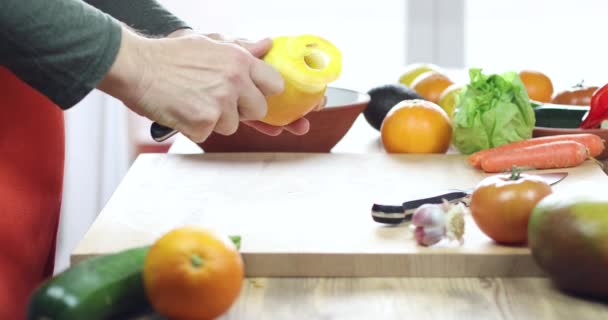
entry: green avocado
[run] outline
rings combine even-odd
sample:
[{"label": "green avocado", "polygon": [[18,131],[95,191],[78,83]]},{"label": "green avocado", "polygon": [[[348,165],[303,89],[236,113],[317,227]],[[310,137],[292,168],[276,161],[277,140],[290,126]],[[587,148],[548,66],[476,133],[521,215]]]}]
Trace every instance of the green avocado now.
[{"label": "green avocado", "polygon": [[374,87],[367,92],[370,97],[370,100],[367,107],[363,112],[365,118],[370,125],[377,130],[380,130],[383,120],[392,107],[404,100],[409,100],[418,99],[423,100],[425,99],[412,89],[402,84],[387,84],[382,86]]},{"label": "green avocado", "polygon": [[528,227],[528,241],[534,259],[560,289],[573,294],[608,300],[608,199],[599,199],[586,196],[582,197],[578,195],[553,193],[540,201],[532,212]]}]

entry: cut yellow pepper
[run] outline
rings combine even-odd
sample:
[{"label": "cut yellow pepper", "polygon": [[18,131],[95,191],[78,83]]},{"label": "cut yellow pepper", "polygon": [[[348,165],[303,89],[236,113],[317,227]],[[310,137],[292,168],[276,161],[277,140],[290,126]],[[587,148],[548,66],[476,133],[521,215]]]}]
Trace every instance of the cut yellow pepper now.
[{"label": "cut yellow pepper", "polygon": [[268,108],[267,113],[262,122],[278,126],[284,126],[302,117],[316,107],[323,99],[328,83],[335,81],[341,75],[342,59],[340,51],[329,41],[314,35],[301,35],[299,36],[283,36],[274,38],[272,47],[263,59],[277,69],[284,79],[284,90],[281,94],[267,97]]}]

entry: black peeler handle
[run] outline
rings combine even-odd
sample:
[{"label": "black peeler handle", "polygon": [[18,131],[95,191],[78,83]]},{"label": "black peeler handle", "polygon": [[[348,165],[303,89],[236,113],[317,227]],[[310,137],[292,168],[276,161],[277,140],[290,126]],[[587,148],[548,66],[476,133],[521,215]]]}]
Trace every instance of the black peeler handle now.
[{"label": "black peeler handle", "polygon": [[155,141],[160,142],[164,141],[172,136],[177,133],[177,131],[173,129],[159,124],[155,122],[151,125],[150,129],[150,133],[152,137]]},{"label": "black peeler handle", "polygon": [[460,200],[466,198],[469,194],[465,192],[459,191],[454,191],[456,192],[451,192],[431,197],[413,200],[404,202],[402,205],[405,210],[414,210],[424,204],[441,204],[445,200],[449,202]]},{"label": "black peeler handle", "polygon": [[373,204],[371,211],[373,220],[379,223],[388,224],[399,224],[403,222],[411,220],[412,214],[416,209],[424,204],[441,204],[444,200],[450,202],[458,202],[462,201],[469,196],[469,193],[461,191],[454,191],[430,197],[412,200],[404,202],[400,205],[391,205]]}]

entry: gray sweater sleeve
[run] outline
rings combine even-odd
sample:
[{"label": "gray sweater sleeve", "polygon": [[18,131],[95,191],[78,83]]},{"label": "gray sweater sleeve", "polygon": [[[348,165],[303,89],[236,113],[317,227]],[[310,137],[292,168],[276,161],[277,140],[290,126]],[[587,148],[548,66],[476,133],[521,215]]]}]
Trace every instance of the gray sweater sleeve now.
[{"label": "gray sweater sleeve", "polygon": [[145,35],[152,36],[164,36],[178,29],[189,28],[187,24],[171,13],[158,2],[155,0],[85,0],[90,4],[103,11],[111,15],[116,19],[121,21],[136,31]]},{"label": "gray sweater sleeve", "polygon": [[5,66],[22,80],[46,96],[63,109],[68,109],[80,101],[98,85],[113,64],[119,49],[121,40],[121,29],[119,20],[139,31],[148,35],[163,36],[177,29],[188,27],[187,25],[172,15],[153,0],[78,0],[0,0],[0,65]]},{"label": "gray sweater sleeve", "polygon": [[119,49],[121,38],[120,22],[110,16],[79,0],[55,0],[51,1],[29,0],[1,0],[0,5],[0,64],[12,71],[15,75],[46,96],[63,109],[67,109],[77,103],[95,88],[110,68]]}]

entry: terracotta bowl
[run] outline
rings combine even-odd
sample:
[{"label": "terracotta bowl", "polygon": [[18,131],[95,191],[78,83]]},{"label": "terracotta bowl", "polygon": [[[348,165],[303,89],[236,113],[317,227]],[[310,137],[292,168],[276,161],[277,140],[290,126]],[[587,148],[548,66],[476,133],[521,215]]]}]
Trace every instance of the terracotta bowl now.
[{"label": "terracotta bowl", "polygon": [[[569,128],[565,128],[542,126],[536,126],[533,131],[533,137],[551,136],[554,135],[570,134],[589,133],[597,135],[603,139],[608,143],[608,129],[589,129]],[[597,159],[608,159],[608,144],[606,149]],[[581,119],[584,117],[585,113],[583,110],[579,112]],[[568,107],[573,107],[571,106],[565,106]]]},{"label": "terracotta bowl", "polygon": [[241,125],[235,134],[227,136],[214,133],[204,142],[198,145],[206,152],[303,152],[328,153],[341,140],[350,129],[358,116],[366,107],[370,99],[367,94],[342,88],[328,87],[326,92],[327,102],[326,106],[323,110],[309,113],[306,117],[310,122],[310,131],[302,136],[297,136],[285,131],[279,135],[274,137],[265,135],[246,125]]}]

